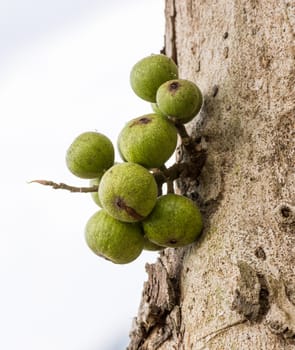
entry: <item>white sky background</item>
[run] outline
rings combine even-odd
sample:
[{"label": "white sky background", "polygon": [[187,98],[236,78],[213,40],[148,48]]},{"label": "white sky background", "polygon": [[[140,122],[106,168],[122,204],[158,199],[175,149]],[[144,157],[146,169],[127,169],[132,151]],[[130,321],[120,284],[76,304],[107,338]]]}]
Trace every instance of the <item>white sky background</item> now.
[{"label": "white sky background", "polygon": [[1,162],[0,231],[0,349],[11,350],[123,350],[128,342],[128,332],[139,305],[143,283],[146,279],[145,263],[156,261],[157,253],[145,253],[133,263],[125,265],[114,265],[94,255],[87,247],[84,238],[84,227],[89,217],[98,209],[88,194],[75,194],[27,183],[34,179],[45,179],[77,185],[87,185],[88,181],[79,180],[69,173],[65,164],[65,152],[74,138],[84,131],[96,130],[105,134],[116,144],[117,135],[128,120],[152,111],[149,104],[136,97],[129,86],[129,70],[139,59],[152,53],[158,53],[163,46],[164,24],[164,1],[158,0],[127,1],[71,0],[0,0],[0,158]]}]

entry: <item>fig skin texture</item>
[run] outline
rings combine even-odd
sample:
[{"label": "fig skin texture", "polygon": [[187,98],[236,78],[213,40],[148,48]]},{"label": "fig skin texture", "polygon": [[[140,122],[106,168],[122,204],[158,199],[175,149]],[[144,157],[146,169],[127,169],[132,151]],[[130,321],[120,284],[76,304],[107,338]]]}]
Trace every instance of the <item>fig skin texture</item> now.
[{"label": "fig skin texture", "polygon": [[164,249],[166,247],[160,246],[150,241],[145,237],[144,238],[144,244],[143,249],[147,251],[159,251]]},{"label": "fig skin texture", "polygon": [[190,121],[197,115],[201,108],[203,100],[201,92],[197,85],[192,82],[188,80],[182,79],[174,79],[176,80],[171,80],[164,83],[158,88],[156,99],[158,108],[166,115],[175,119],[180,122],[184,124]]},{"label": "fig skin texture", "polygon": [[144,58],[139,61],[132,67],[130,75],[130,83],[132,88],[136,95],[137,95],[144,100],[151,102],[156,102],[156,94],[158,89],[160,85],[169,80],[178,78],[178,68],[174,61],[170,58],[162,54],[154,54]]},{"label": "fig skin texture", "polygon": [[156,182],[152,174],[145,168],[138,164],[125,162],[127,163],[116,164],[103,174],[100,182],[98,194],[103,208],[113,217],[124,222],[135,222],[140,221],[147,217],[152,210],[156,202],[158,190]]},{"label": "fig skin texture", "polygon": [[[98,191],[94,192],[91,192],[90,194],[94,202],[101,208],[102,208],[102,205],[98,195]],[[102,172],[97,178],[92,179],[89,181],[89,185],[90,187],[95,186],[99,186],[101,178],[103,174]],[[116,164],[116,163],[117,162],[113,163]]]},{"label": "fig skin texture", "polygon": [[96,132],[84,132],[77,137],[72,143],[68,149],[66,155],[66,163],[69,170],[78,177],[86,179],[90,179],[97,178],[102,173],[114,164],[114,148],[112,142],[103,134]]},{"label": "fig skin texture", "polygon": [[104,209],[102,209],[91,216],[86,225],[85,230],[85,237],[88,247],[97,255],[111,261],[116,264],[126,264],[131,262],[137,258],[142,252],[144,244],[144,237],[143,237],[141,225],[136,223],[124,223],[115,219],[109,215],[107,213]]},{"label": "fig skin texture", "polygon": [[160,168],[171,157],[175,150],[177,143],[177,130],[171,121],[165,116],[153,113],[154,114],[147,114],[129,121],[122,130],[118,138],[118,143],[119,153],[122,155],[123,159],[129,162],[137,163],[147,168]]},{"label": "fig skin texture", "polygon": [[193,201],[186,197],[175,194],[167,194],[158,198],[156,205],[149,217],[143,221],[143,229],[146,238],[158,245],[166,247],[180,247],[188,245],[192,243],[196,240],[202,229],[202,219],[200,211]]},{"label": "fig skin texture", "polygon": [[[97,190],[96,192],[92,192],[90,193],[93,200],[101,209],[102,207],[102,205],[99,199],[98,192]],[[100,180],[102,175],[94,179],[92,179],[89,181],[89,185],[90,187],[95,186],[99,186]]]}]

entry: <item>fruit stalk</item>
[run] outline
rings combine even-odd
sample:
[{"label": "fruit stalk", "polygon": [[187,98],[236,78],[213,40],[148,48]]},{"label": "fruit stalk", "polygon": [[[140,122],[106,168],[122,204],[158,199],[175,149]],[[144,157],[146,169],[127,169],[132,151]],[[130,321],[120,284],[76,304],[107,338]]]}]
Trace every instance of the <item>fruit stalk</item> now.
[{"label": "fruit stalk", "polygon": [[[152,169],[152,174],[154,177],[158,186],[158,195],[160,196],[162,193],[162,185],[167,182],[167,193],[174,193],[173,181],[177,179],[181,176],[189,177],[193,177],[197,176],[200,172],[205,161],[205,155],[204,151],[197,152],[198,156],[194,158],[194,162],[190,162],[176,163],[168,168],[164,167]],[[60,189],[67,190],[74,193],[89,193],[98,191],[98,186],[78,187],[70,185],[63,183],[57,183],[50,180],[33,180],[28,183],[37,183],[45,186],[49,186],[55,189]]]},{"label": "fruit stalk", "polygon": [[95,192],[98,190],[98,186],[83,187],[79,187],[68,185],[64,183],[57,183],[50,180],[33,180],[28,183],[37,183],[45,186],[49,186],[53,188],[54,189],[62,189],[67,190],[71,192],[80,193],[86,193]]},{"label": "fruit stalk", "polygon": [[180,146],[184,148],[188,155],[194,169],[192,170],[196,171],[195,176],[198,176],[205,162],[206,158],[206,154],[205,150],[201,147],[199,143],[195,141],[192,137],[190,137],[183,123],[181,123],[174,118],[170,118],[174,124],[181,139],[181,144]]},{"label": "fruit stalk", "polygon": [[165,177],[165,181],[167,184],[167,193],[174,193],[173,179],[171,179],[169,170],[164,164],[161,168],[161,170],[163,173]]}]

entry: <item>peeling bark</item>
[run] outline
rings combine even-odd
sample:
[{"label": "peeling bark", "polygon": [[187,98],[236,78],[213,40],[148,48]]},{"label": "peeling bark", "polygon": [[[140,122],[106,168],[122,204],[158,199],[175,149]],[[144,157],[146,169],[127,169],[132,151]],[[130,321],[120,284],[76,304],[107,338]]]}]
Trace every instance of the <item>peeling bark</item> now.
[{"label": "peeling bark", "polygon": [[131,339],[129,349],[156,349],[172,336],[178,337],[180,322],[180,285],[179,285],[182,266],[182,262],[184,251],[183,249],[166,248],[165,253],[161,253],[157,263],[145,266],[149,276],[148,280],[144,285],[143,293],[138,316],[134,319],[130,335]]},{"label": "peeling bark", "polygon": [[[204,231],[198,242],[182,249],[165,249],[160,255],[157,263],[148,266],[148,280],[144,286],[141,304],[131,332],[129,350],[206,349],[215,350],[238,349],[295,350],[295,119],[295,1],[273,0],[209,0],[166,0],[166,54],[177,60],[181,78],[193,80],[199,85],[204,96],[204,104],[200,114],[189,126],[189,130],[194,139],[200,139],[206,149],[207,159],[200,175],[194,179],[182,177],[178,184],[178,191],[196,201],[200,206],[204,219]],[[185,161],[187,156],[184,148],[177,153],[177,162]]]}]

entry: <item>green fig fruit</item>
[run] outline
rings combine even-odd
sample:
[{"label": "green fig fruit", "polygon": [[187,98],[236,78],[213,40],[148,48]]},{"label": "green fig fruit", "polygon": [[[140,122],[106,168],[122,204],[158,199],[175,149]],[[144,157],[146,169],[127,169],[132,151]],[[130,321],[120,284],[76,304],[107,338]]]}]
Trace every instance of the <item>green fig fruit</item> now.
[{"label": "green fig fruit", "polygon": [[175,194],[168,194],[159,197],[155,206],[151,214],[143,222],[143,227],[146,238],[158,245],[168,247],[181,247],[192,243],[196,240],[202,229],[202,218],[199,210],[193,201],[186,197]]},{"label": "green fig fruit", "polygon": [[113,165],[114,161],[114,148],[112,142],[103,134],[96,132],[84,132],[75,139],[68,149],[66,155],[66,163],[69,170],[78,177],[88,179],[96,178],[102,173]]},{"label": "green fig fruit", "polygon": [[101,179],[98,193],[102,206],[110,215],[119,220],[126,222],[135,222],[143,220],[152,210],[156,202],[158,189],[156,182],[152,174],[145,168],[137,164],[128,162],[115,165],[105,172]]},{"label": "green fig fruit", "polygon": [[155,113],[153,114],[147,114],[129,121],[119,134],[118,141],[118,145],[119,151],[123,158],[129,162],[137,163],[147,168],[160,168],[169,159],[175,150],[177,143],[177,131],[175,127],[167,117]]},{"label": "green fig fruit", "polygon": [[[98,189],[96,192],[92,192],[90,193],[93,200],[101,209],[102,207],[98,194]],[[89,181],[89,185],[90,187],[95,186],[99,186],[100,180],[102,175],[94,179],[92,179]]]},{"label": "green fig fruit", "polygon": [[176,79],[165,82],[159,88],[157,92],[156,99],[158,107],[164,114],[174,118],[178,121],[184,124],[192,120],[197,114],[200,110],[202,105],[202,94],[200,90],[197,85],[192,82],[188,80],[180,79]]},{"label": "green fig fruit", "polygon": [[162,54],[153,54],[138,61],[133,67],[130,74],[130,80],[131,86],[136,95],[145,100],[151,102],[156,102],[156,92],[160,85],[169,80],[178,78],[178,70],[177,66],[174,61],[170,58]]},{"label": "green fig fruit", "polygon": [[100,256],[117,264],[126,264],[136,259],[142,252],[144,244],[144,237],[143,237],[141,225],[136,223],[125,223],[117,220],[112,217],[103,209],[92,215],[86,224],[85,233],[86,242],[89,247],[95,254]]}]

